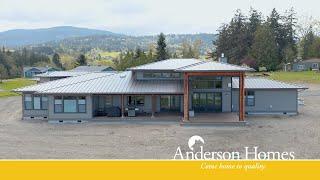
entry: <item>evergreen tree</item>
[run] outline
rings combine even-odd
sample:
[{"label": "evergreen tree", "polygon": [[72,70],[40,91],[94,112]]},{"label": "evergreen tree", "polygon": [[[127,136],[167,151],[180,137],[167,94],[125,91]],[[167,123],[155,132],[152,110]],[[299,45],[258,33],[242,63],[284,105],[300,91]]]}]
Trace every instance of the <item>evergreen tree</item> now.
[{"label": "evergreen tree", "polygon": [[248,26],[248,45],[250,48],[253,43],[254,37],[254,35],[258,27],[261,25],[262,21],[262,14],[256,10],[252,8],[250,8],[250,12]]},{"label": "evergreen tree", "polygon": [[167,47],[166,43],[165,36],[163,33],[159,33],[161,34],[158,36],[157,46],[156,49],[157,53],[156,56],[156,60],[159,61],[164,60],[169,58],[169,55],[167,51]]},{"label": "evergreen tree", "polygon": [[60,57],[58,53],[55,53],[52,58],[52,61],[55,66],[60,69],[64,69],[63,68]]},{"label": "evergreen tree", "polygon": [[266,67],[268,71],[272,70],[272,71],[277,69],[277,67],[279,64],[277,57],[277,51],[276,40],[273,34],[272,30],[268,24],[267,24],[260,26],[255,33],[255,36],[251,51],[250,52],[250,56],[254,58],[257,62],[260,68],[261,67]]},{"label": "evergreen tree", "polygon": [[77,65],[82,66],[86,66],[87,64],[87,60],[85,56],[86,55],[80,54],[78,58],[77,59]]}]

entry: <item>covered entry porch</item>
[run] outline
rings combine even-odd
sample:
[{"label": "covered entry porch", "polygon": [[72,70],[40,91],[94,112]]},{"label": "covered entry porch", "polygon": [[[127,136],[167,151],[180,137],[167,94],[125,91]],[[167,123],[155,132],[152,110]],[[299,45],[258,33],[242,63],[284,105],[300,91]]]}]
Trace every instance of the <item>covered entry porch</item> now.
[{"label": "covered entry porch", "polygon": [[123,119],[146,119],[163,118],[161,119],[175,117],[174,119],[180,119],[183,113],[183,95],[181,94],[97,94],[93,96],[93,119],[119,119],[120,116]]},{"label": "covered entry porch", "polygon": [[[184,72],[184,83],[183,89],[184,93],[183,108],[184,115],[183,116],[182,123],[191,122],[240,122],[244,121],[245,110],[244,97],[245,99],[244,80],[245,72]],[[232,77],[239,77],[239,111],[236,113],[231,113],[233,108],[230,97],[232,97]],[[206,77],[206,79],[213,77],[219,77],[220,82],[214,85],[210,82],[204,81],[204,88],[197,89],[197,91],[194,91],[194,86],[192,82],[194,77]],[[223,77],[229,77],[230,81],[229,81],[228,85],[221,85],[226,83],[226,81],[222,81]],[[222,109],[224,108],[229,110],[223,111]],[[228,99],[227,101],[222,99]],[[210,81],[215,81],[211,79]],[[202,86],[201,84],[198,86]]]}]

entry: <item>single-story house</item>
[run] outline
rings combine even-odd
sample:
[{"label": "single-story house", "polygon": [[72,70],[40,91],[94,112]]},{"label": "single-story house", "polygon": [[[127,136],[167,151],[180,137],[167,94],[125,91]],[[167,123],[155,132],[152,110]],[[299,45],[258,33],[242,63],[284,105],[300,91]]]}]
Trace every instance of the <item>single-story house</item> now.
[{"label": "single-story house", "polygon": [[79,66],[69,71],[73,71],[88,72],[103,72],[116,71],[115,69],[109,66],[96,66],[89,65],[85,66]]},{"label": "single-story house", "polygon": [[36,75],[38,74],[50,72],[54,71],[58,71],[58,69],[51,67],[23,67],[23,77],[26,78],[32,78]]},{"label": "single-story house", "polygon": [[320,59],[316,58],[311,58],[313,59],[309,59],[295,62],[294,64],[293,62],[292,69],[294,71],[305,71],[314,70],[319,71],[320,63]]},{"label": "single-story house", "polygon": [[82,75],[95,72],[108,73],[114,73],[115,71],[116,70],[111,67],[107,66],[80,66],[68,71],[57,71],[42,73],[43,74],[38,74],[34,77],[40,78],[38,82],[41,83],[56,80],[71,77]]},{"label": "single-story house", "polygon": [[24,119],[35,118],[43,118],[51,120],[78,120],[114,119],[133,118],[132,116],[145,117],[149,120],[170,114],[183,122],[194,122],[202,118],[211,121],[225,121],[220,115],[233,115],[235,122],[244,122],[247,114],[298,114],[298,90],[307,88],[301,86],[260,78],[245,78],[246,72],[254,71],[250,68],[238,66],[226,63],[200,60],[196,59],[170,59],[126,69],[127,71],[115,73],[90,73],[17,89],[13,91],[22,93],[23,111],[22,115]]},{"label": "single-story house", "polygon": [[39,83],[43,83],[45,82],[52,81],[65,78],[77,76],[87,74],[92,72],[76,71],[51,71],[53,72],[48,72],[40,74],[35,75],[35,77],[39,78]]}]

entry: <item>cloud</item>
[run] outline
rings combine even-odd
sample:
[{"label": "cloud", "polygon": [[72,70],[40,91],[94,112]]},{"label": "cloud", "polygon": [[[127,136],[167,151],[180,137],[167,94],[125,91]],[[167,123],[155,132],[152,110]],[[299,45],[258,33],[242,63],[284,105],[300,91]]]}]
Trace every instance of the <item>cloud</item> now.
[{"label": "cloud", "polygon": [[160,32],[171,33],[215,32],[221,24],[230,20],[236,9],[240,9],[247,13],[251,6],[259,10],[264,14],[269,14],[274,6],[281,12],[293,6],[299,14],[305,14],[320,18],[320,12],[316,8],[320,3],[316,0],[304,0],[303,2],[298,0],[271,0],[267,1],[263,0],[244,0],[240,1],[236,0],[198,0],[194,1],[178,0],[80,0],[30,0],[26,1],[16,0],[1,0],[0,13],[0,31],[16,28],[32,28],[47,27],[65,25],[104,29],[129,34],[155,34]]}]

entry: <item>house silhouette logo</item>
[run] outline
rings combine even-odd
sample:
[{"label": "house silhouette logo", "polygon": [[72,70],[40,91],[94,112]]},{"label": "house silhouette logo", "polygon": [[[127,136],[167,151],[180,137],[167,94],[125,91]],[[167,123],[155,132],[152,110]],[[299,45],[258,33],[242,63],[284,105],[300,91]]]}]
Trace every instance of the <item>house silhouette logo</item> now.
[{"label": "house silhouette logo", "polygon": [[194,148],[194,145],[199,142],[201,142],[203,145],[205,143],[203,138],[201,136],[195,135],[191,137],[190,137],[188,141],[188,145],[191,151],[192,150],[193,152]]}]

